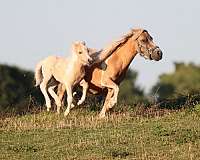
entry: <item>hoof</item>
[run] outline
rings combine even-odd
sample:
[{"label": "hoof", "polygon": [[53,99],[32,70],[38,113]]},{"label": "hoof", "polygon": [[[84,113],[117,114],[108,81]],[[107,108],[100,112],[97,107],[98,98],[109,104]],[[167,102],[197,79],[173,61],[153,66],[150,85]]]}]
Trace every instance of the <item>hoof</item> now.
[{"label": "hoof", "polygon": [[75,107],[75,106],[72,102],[71,107],[71,109]]},{"label": "hoof", "polygon": [[73,97],[78,93],[74,92],[73,92]]},{"label": "hoof", "polygon": [[69,113],[70,112],[66,111],[64,113],[64,117],[66,117]]},{"label": "hoof", "polygon": [[98,117],[98,119],[105,119],[106,116],[105,113],[100,113]]},{"label": "hoof", "polygon": [[78,106],[82,104],[83,102],[84,101],[79,100],[77,104]]},{"label": "hoof", "polygon": [[56,114],[59,115],[60,115],[60,111],[57,111]]}]

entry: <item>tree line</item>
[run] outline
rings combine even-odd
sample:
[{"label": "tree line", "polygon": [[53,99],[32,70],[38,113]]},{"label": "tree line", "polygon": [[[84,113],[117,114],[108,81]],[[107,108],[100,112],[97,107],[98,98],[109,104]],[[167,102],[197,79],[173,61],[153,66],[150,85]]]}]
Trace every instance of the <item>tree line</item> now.
[{"label": "tree line", "polygon": [[[194,94],[199,94],[200,88],[200,66],[192,63],[188,64],[182,63],[174,63],[175,69],[172,73],[164,73],[159,76],[158,80],[154,86],[150,90],[149,94],[144,94],[144,91],[140,86],[136,85],[136,82],[138,74],[136,71],[129,69],[124,80],[120,86],[120,90],[118,100],[119,98],[119,102],[123,102],[127,104],[135,104],[139,102],[146,102],[151,101],[150,95],[153,95],[153,99],[159,102],[166,99],[170,99],[177,98],[181,96],[193,95]],[[39,89],[34,87],[34,74],[32,71],[28,71],[15,66],[3,65],[3,63],[0,67],[0,110],[10,109],[17,108],[17,109],[26,107],[32,103],[39,105],[43,105],[44,101],[43,95],[41,93]],[[90,100],[90,94],[88,97]]]}]

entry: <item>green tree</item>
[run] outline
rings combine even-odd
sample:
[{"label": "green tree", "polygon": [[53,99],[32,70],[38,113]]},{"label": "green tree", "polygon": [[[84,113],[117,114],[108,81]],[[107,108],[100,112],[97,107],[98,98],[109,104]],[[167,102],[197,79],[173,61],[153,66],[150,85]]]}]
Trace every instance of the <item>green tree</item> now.
[{"label": "green tree", "polygon": [[[5,65],[0,65],[0,108],[1,110],[6,107],[10,107],[14,108],[18,104],[28,103],[28,99],[30,96],[35,97],[42,97],[39,91],[35,88],[33,84],[34,76],[33,72],[29,71],[23,70],[17,67]],[[41,98],[37,98],[40,102],[42,101]],[[26,106],[19,106],[22,107],[28,107]]]},{"label": "green tree", "polygon": [[174,97],[174,98],[180,95],[186,95],[190,94],[197,93],[200,91],[200,66],[196,65],[192,63],[185,65],[187,64],[181,63],[175,63],[175,71],[172,73],[167,74],[163,74],[159,77],[159,81],[153,87],[151,91],[152,95],[153,94],[157,93],[160,100],[161,99],[170,98]]}]

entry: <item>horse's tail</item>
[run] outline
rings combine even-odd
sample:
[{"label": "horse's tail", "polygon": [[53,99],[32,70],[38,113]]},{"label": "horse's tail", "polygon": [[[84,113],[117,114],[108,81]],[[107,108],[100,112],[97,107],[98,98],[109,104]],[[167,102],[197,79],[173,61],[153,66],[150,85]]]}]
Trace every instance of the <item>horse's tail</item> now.
[{"label": "horse's tail", "polygon": [[41,61],[36,65],[35,72],[35,80],[36,82],[35,86],[37,86],[41,84],[43,78],[42,71],[42,61]]}]

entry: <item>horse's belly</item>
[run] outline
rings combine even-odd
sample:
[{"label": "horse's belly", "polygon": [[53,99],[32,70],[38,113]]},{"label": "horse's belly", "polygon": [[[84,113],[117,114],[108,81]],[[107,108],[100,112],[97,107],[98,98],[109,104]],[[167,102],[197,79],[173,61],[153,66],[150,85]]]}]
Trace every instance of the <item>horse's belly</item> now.
[{"label": "horse's belly", "polygon": [[97,87],[101,88],[102,87],[101,84],[101,77],[102,75],[101,70],[97,69],[95,69],[92,74],[92,79],[91,77],[90,83]]},{"label": "horse's belly", "polygon": [[102,76],[101,78],[102,74],[102,71],[98,69],[95,69],[92,75],[92,77],[90,81],[89,82],[89,92],[93,94],[97,94],[102,93],[103,89],[104,89],[101,83],[102,83],[101,80]]}]

